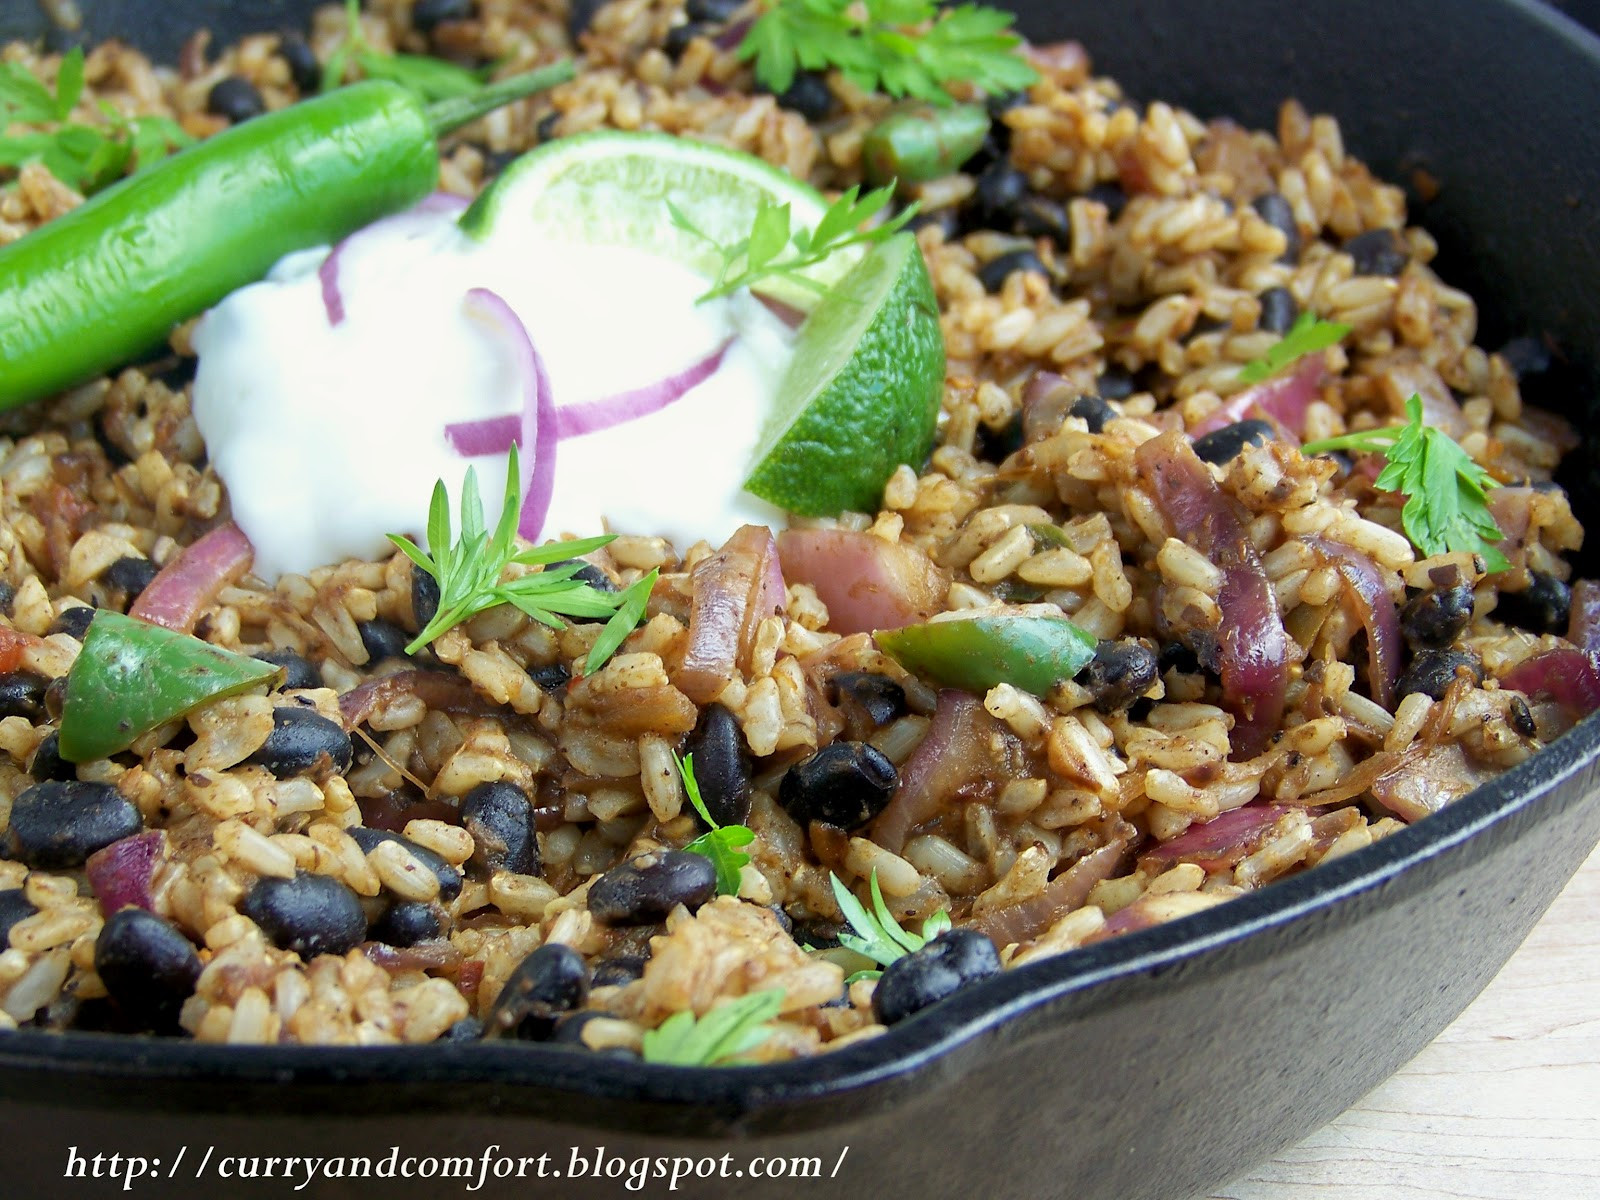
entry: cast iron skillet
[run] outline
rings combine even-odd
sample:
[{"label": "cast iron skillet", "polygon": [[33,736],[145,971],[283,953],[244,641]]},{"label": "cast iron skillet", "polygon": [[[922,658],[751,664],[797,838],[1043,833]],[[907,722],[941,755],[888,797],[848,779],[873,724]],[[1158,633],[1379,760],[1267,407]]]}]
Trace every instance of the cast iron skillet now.
[{"label": "cast iron skillet", "polygon": [[[190,1175],[208,1145],[219,1154],[479,1154],[491,1144],[568,1172],[571,1146],[613,1155],[817,1155],[830,1181],[795,1186],[827,1196],[1174,1199],[1213,1187],[1328,1121],[1417,1052],[1481,990],[1600,837],[1596,774],[1600,724],[1590,720],[1538,756],[1428,820],[1361,852],[1211,911],[1011,973],[964,992],[877,1039],[815,1061],[689,1073],[534,1047],[495,1044],[396,1049],[231,1048],[135,1039],[21,1034],[0,1040],[0,1104],[7,1195],[59,1195],[68,1149],[160,1157],[167,1194],[219,1194],[219,1184]],[[1441,184],[1437,201],[1416,211],[1445,248],[1443,274],[1482,300],[1485,346],[1512,332],[1549,332],[1567,360],[1539,401],[1567,411],[1590,433],[1598,336],[1589,317],[1600,266],[1600,132],[1600,41],[1526,0],[1351,0],[1333,6],[1233,0],[1225,6],[1166,0],[1074,5],[1018,0],[1023,27],[1040,40],[1076,35],[1131,92],[1270,127],[1281,96],[1339,115],[1351,150],[1394,179],[1422,166]],[[119,33],[169,56],[191,28],[208,23],[220,39],[303,20],[306,1],[80,0],[93,38]],[[618,1181],[494,1182],[479,1194],[621,1195]],[[1578,511],[1592,513],[1592,443],[1571,475]],[[735,1178],[694,1183],[690,1195],[742,1197],[761,1185]],[[461,1185],[395,1180],[380,1185],[391,1195],[452,1195]],[[0,37],[43,27],[29,9],[0,12]],[[223,1185],[220,1195],[283,1193],[279,1182]],[[304,1195],[373,1194],[328,1183]]]}]

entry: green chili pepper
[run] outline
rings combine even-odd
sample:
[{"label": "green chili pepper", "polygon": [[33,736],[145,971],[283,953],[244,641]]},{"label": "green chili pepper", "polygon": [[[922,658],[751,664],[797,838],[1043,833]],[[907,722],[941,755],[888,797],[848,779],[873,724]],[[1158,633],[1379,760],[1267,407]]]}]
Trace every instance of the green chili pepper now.
[{"label": "green chili pepper", "polygon": [[438,180],[437,136],[507,103],[573,77],[573,65],[567,60],[428,107],[400,84],[378,80],[352,85],[240,124],[127,179],[0,250],[0,409],[15,407],[92,378],[158,345],[174,327],[264,274],[278,259],[293,251],[331,243],[382,216],[404,209],[429,194]]},{"label": "green chili pepper", "polygon": [[59,755],[68,762],[85,762],[104,758],[128,748],[141,734],[185,715],[210,700],[243,692],[282,676],[280,667],[219,648],[192,636],[103,609],[98,611],[84,636],[82,650],[68,673],[59,731]]},{"label": "green chili pepper", "polygon": [[990,129],[990,118],[982,105],[956,105],[942,108],[919,106],[895,111],[878,122],[865,134],[862,150],[864,171],[869,181],[881,185],[897,179],[902,183],[919,183],[953,174],[980,148]]},{"label": "green chili pepper", "polygon": [[936,684],[980,693],[1005,682],[1044,698],[1059,683],[1072,678],[1094,657],[1097,639],[1065,618],[1007,613],[990,613],[913,625],[874,634],[877,646],[907,670]]}]

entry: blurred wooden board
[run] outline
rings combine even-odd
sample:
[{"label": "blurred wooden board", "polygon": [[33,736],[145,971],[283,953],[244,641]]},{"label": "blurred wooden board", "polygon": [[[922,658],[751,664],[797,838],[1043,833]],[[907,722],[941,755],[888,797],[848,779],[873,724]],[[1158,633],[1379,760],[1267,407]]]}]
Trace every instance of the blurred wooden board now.
[{"label": "blurred wooden board", "polygon": [[1572,1200],[1600,1196],[1600,856],[1594,853],[1509,963],[1473,1005],[1410,1064],[1326,1128],[1215,1194],[1212,1200]]}]

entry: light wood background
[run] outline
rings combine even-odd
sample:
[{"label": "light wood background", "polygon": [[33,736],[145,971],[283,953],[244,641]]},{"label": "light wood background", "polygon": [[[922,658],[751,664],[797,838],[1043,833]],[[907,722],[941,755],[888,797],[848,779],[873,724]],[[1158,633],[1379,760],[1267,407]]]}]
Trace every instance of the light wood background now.
[{"label": "light wood background", "polygon": [[1218,1200],[1600,1200],[1600,856],[1595,852],[1510,962],[1473,1005],[1416,1059],[1344,1115],[1299,1145],[1215,1194]]}]

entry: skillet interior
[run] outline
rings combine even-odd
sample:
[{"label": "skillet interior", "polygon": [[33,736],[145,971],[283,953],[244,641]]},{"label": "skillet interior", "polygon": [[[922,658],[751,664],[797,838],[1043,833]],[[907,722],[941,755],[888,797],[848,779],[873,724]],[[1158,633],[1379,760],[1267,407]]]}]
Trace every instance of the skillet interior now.
[{"label": "skillet interior", "polygon": [[[0,1042],[0,1109],[27,1183],[58,1179],[67,1141],[166,1155],[187,1139],[275,1153],[385,1152],[394,1141],[437,1154],[499,1142],[530,1152],[603,1141],[615,1152],[664,1153],[691,1137],[707,1152],[817,1153],[828,1163],[851,1145],[839,1192],[953,1196],[980,1187],[998,1195],[1177,1196],[1206,1188],[1287,1144],[1340,1111],[1426,1044],[1491,978],[1600,835],[1594,776],[1600,729],[1592,720],[1542,755],[1422,824],[1341,861],[1200,916],[1108,943],[974,988],[883,1039],[811,1062],[730,1071],[685,1073],[484,1046],[352,1051],[252,1049],[29,1035]],[[1346,0],[1330,28],[1327,11],[1240,0],[1197,18],[1193,4],[1148,0],[1061,9],[1049,0],[1018,0],[1024,28],[1043,40],[1069,32],[1133,92],[1263,126],[1286,94],[1339,115],[1348,144],[1381,174],[1404,181],[1420,165],[1443,184],[1436,202],[1413,211],[1442,243],[1442,275],[1481,299],[1485,345],[1510,332],[1549,331],[1567,355],[1568,368],[1536,402],[1567,411],[1592,436],[1571,476],[1578,511],[1593,511],[1595,332],[1586,307],[1600,260],[1600,147],[1586,115],[1600,110],[1600,42],[1525,0]],[[84,0],[89,35],[123,34],[169,52],[203,12],[219,38],[294,23],[310,4]],[[38,17],[27,9],[0,14],[0,38]],[[707,1181],[698,1195],[744,1194],[732,1181]]]}]

